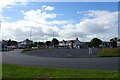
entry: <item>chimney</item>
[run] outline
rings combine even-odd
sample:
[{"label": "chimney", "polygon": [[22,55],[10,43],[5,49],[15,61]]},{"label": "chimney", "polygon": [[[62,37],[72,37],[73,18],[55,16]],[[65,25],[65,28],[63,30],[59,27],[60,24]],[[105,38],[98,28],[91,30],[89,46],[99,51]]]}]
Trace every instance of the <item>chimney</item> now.
[{"label": "chimney", "polygon": [[78,38],[75,39],[78,40]]}]

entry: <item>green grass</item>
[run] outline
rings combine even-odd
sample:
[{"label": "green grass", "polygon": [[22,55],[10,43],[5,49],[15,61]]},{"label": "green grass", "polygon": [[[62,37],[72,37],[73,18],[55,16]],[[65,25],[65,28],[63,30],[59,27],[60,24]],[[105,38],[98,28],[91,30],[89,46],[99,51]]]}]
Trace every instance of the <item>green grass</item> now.
[{"label": "green grass", "polygon": [[25,49],[21,52],[24,52],[36,50],[43,50],[48,48],[28,48],[26,49]]},{"label": "green grass", "polygon": [[120,74],[120,71],[119,73],[116,71],[101,71],[89,70],[69,69],[62,69],[52,68],[36,67],[25,66],[15,65],[7,64],[3,64],[3,78],[118,78],[118,74]]},{"label": "green grass", "polygon": [[96,56],[101,57],[120,57],[120,50],[117,48],[106,48],[108,49],[104,49],[96,54],[98,55]]},{"label": "green grass", "polygon": [[0,62],[0,79],[2,76],[2,64]]}]

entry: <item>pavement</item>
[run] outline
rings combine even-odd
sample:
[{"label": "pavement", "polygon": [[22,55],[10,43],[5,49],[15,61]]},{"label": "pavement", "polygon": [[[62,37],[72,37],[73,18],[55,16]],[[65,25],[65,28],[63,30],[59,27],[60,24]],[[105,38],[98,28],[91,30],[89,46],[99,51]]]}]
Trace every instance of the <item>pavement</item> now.
[{"label": "pavement", "polygon": [[17,50],[6,52],[2,52],[2,61],[3,63],[12,64],[24,65],[33,66],[38,66],[52,68],[67,68],[74,69],[89,70],[106,70],[117,71],[118,69],[118,59],[120,59],[120,57],[111,57],[105,58],[89,57],[80,57],[82,58],[78,57],[79,58],[75,57],[70,58],[62,57],[64,58],[58,57],[46,57],[34,56],[26,54],[21,53],[22,50],[20,49],[15,49]]}]

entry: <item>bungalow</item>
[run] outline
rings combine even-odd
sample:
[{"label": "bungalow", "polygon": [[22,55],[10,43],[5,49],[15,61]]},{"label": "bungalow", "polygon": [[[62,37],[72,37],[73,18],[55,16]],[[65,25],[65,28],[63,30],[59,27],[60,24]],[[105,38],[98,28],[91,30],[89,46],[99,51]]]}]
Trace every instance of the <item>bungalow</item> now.
[{"label": "bungalow", "polygon": [[17,48],[17,41],[14,41],[10,39],[7,41],[7,48],[11,50],[13,50]]},{"label": "bungalow", "polygon": [[82,44],[78,39],[77,37],[76,40],[65,40],[67,41],[64,40],[59,42],[59,46],[61,47],[70,48],[81,48],[82,46]]}]

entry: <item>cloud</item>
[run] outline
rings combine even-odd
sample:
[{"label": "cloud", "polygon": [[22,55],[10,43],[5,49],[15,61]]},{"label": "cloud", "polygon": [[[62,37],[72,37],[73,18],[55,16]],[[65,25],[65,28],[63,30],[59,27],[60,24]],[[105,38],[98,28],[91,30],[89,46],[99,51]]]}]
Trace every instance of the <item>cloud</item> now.
[{"label": "cloud", "polygon": [[[19,0],[21,1],[15,0],[1,0],[0,3],[0,21],[4,21],[7,17],[5,17],[3,16],[3,12],[5,9],[9,9],[13,7],[14,5],[14,7],[17,6],[22,6],[20,5],[24,6],[22,5],[27,5],[28,1],[29,0]],[[19,2],[19,3],[18,4],[18,2]]]},{"label": "cloud", "polygon": [[116,28],[118,28],[116,24],[118,20],[117,21],[118,13],[119,12],[115,12],[103,11],[88,11],[88,14],[84,14],[88,16],[89,17],[85,19],[76,25],[79,30],[83,32],[86,31],[86,33],[92,34],[91,33],[95,34],[104,33],[111,31]]},{"label": "cloud", "polygon": [[57,20],[47,21],[47,19],[54,19],[58,16],[62,16],[61,15],[53,13],[49,13],[41,10],[42,9],[38,9],[36,10],[31,10],[26,12],[22,11],[21,11],[24,15],[24,19],[28,21],[31,21],[36,22],[40,24],[53,25],[61,25],[70,23],[72,21],[64,20]]},{"label": "cloud", "polygon": [[42,8],[46,11],[50,11],[54,10],[54,7],[50,6],[43,5]]},{"label": "cloud", "polygon": [[79,10],[78,12],[77,10],[77,14],[80,14]]},{"label": "cloud", "polygon": [[14,0],[3,0],[1,1],[0,2],[0,11],[3,11],[1,10],[8,6],[10,7],[11,6],[15,4]]},{"label": "cloud", "polygon": [[25,16],[23,17],[27,20],[34,21],[42,23],[46,23],[46,19],[51,18],[56,18],[56,14],[52,14],[54,13],[50,14],[45,12],[43,12],[39,9],[35,10],[32,10],[25,12],[24,13]]},{"label": "cloud", "polygon": [[[2,24],[2,30],[5,34],[7,37],[7,39],[12,38],[10,39],[15,39],[20,41],[30,37],[30,28],[32,31],[32,39],[35,41],[40,41],[49,40],[53,38],[54,37],[58,38],[59,40],[68,39],[75,39],[77,36],[80,40],[81,41],[90,41],[93,37],[97,37],[104,40],[108,40],[113,37],[118,35],[117,34],[115,31],[117,31],[118,27],[117,25],[118,17],[117,19],[118,12],[103,11],[97,10],[92,10],[86,11],[82,13],[78,11],[79,13],[83,15],[83,17],[79,22],[75,24],[75,22],[73,25],[72,21],[68,20],[57,20],[57,17],[61,15],[54,13],[48,13],[53,10],[54,10],[54,7],[45,5],[40,9],[25,11],[21,11],[24,17],[17,21],[13,22],[7,22],[3,21]],[[48,22],[48,19],[52,19],[50,20]],[[4,16],[0,16],[1,18]],[[80,17],[82,16],[80,15],[79,15]]]},{"label": "cloud", "polygon": [[57,21],[59,20],[55,20],[53,21],[47,22],[47,24],[52,25],[61,25],[70,24],[72,22],[68,20],[61,20]]},{"label": "cloud", "polygon": [[[7,34],[11,33],[12,34],[8,36],[12,36],[12,40],[13,38],[17,40],[22,40],[26,38],[29,38],[30,34],[30,28],[32,31],[32,36],[35,36],[33,37],[31,38],[35,40],[35,41],[39,40],[43,40],[46,39],[47,41],[47,38],[52,38],[53,36],[53,32],[54,34],[54,36],[57,37],[59,36],[59,30],[58,26],[54,26],[57,25],[64,24],[68,22],[68,21],[63,20],[59,21],[57,20],[53,21],[55,20],[51,21],[47,21],[47,19],[52,19],[57,17],[56,15],[58,14],[53,13],[51,14],[41,10],[42,9],[37,9],[24,12],[26,11],[21,11],[21,12],[24,16],[24,18],[20,20],[13,22],[2,22],[2,24],[5,24],[1,26],[5,28],[2,29],[2,31],[6,33],[5,31],[7,31]],[[11,37],[7,37],[7,39],[9,38]]]},{"label": "cloud", "polygon": [[[118,12],[103,11],[95,10],[91,10],[89,11],[83,12],[84,16],[82,20],[78,23],[73,25],[74,24],[69,24],[64,26],[64,28],[63,26],[64,30],[61,30],[60,35],[65,38],[66,35],[68,37],[69,35],[69,38],[75,38],[75,33],[76,35],[77,33],[76,37],[80,37],[78,38],[81,39],[83,41],[90,41],[92,38],[97,37],[101,39],[109,41],[108,40],[111,38],[117,36],[117,32],[116,32],[118,29],[117,22],[118,24]],[[65,36],[62,36],[63,35]]]},{"label": "cloud", "polygon": [[2,13],[5,8],[11,8],[11,6],[15,5],[15,4],[14,0],[1,0],[0,3],[0,21],[3,21],[4,20],[3,13]]}]

